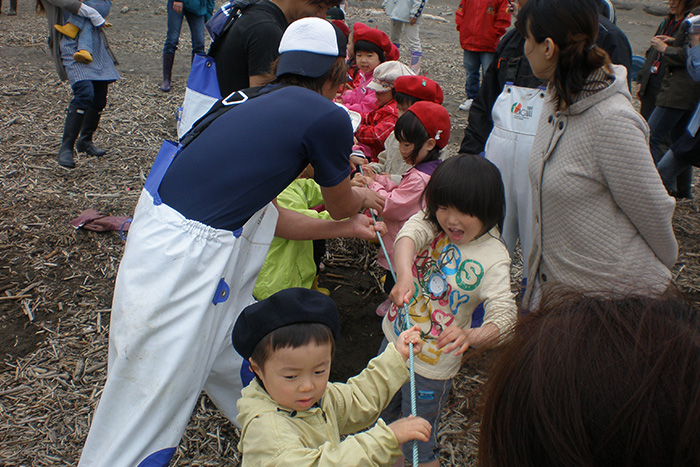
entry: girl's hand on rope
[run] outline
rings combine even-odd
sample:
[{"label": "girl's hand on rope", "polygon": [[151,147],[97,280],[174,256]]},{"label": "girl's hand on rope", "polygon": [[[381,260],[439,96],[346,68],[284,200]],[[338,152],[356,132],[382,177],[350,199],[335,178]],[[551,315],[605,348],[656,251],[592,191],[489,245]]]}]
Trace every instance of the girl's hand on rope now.
[{"label": "girl's hand on rope", "polygon": [[397,282],[390,292],[389,297],[394,304],[399,308],[399,313],[403,312],[403,304],[409,304],[414,294],[414,286],[412,277],[409,276],[408,280],[402,280],[402,277],[399,277]]},{"label": "girl's hand on rope", "polygon": [[374,225],[375,232],[377,232],[381,235],[383,236],[387,235],[388,231],[388,228],[385,223],[381,221],[377,221]]},{"label": "girl's hand on rope", "polygon": [[458,326],[453,324],[444,329],[438,337],[437,342],[438,349],[445,347],[444,353],[449,353],[455,350],[454,355],[458,356],[465,352],[469,347],[471,343],[469,339],[469,336],[471,329],[467,330],[463,329]]},{"label": "girl's hand on rope", "polygon": [[362,187],[362,188],[366,187],[368,183],[368,178],[363,175],[359,173],[357,173],[351,180],[351,186],[356,187]]},{"label": "girl's hand on rope", "polygon": [[395,344],[395,348],[402,356],[405,361],[410,357],[410,349],[409,344],[413,343],[413,353],[415,354],[419,353],[422,348],[423,342],[421,338],[421,331],[419,325],[415,325],[411,328],[404,331],[399,335]]},{"label": "girl's hand on rope", "polygon": [[399,444],[400,444],[413,440],[428,442],[432,428],[429,422],[422,418],[410,416],[398,420],[388,425],[394,434]]}]

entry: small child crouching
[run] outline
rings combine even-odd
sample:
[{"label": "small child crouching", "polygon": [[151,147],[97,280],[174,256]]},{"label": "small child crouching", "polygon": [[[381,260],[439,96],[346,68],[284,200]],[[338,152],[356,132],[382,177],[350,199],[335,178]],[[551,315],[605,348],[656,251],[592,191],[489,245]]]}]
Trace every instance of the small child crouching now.
[{"label": "small child crouching", "polygon": [[[407,380],[409,375],[405,362],[409,355],[409,343],[413,343],[415,352],[420,352],[421,340],[417,326],[400,334],[395,345],[389,344],[385,352],[369,362],[367,369],[344,384],[328,382],[335,340],[339,335],[338,312],[333,300],[318,292],[301,288],[284,290],[244,309],[235,324],[232,336],[234,347],[245,359],[249,359],[256,378],[244,389],[238,403],[241,438],[239,445],[243,466],[279,465],[279,463],[301,467],[309,465],[368,466],[393,464],[401,455],[400,444],[415,439],[427,441],[431,430],[430,424],[422,418],[406,417],[388,425],[377,418],[394,394]],[[341,442],[340,436],[366,430],[361,433],[348,436]]]}]

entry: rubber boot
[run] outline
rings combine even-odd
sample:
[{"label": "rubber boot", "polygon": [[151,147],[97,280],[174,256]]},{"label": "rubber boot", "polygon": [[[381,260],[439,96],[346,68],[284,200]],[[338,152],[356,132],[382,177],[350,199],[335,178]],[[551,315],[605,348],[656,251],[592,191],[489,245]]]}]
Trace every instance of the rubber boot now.
[{"label": "rubber boot", "polygon": [[66,116],[61,146],[58,156],[58,162],[61,166],[73,169],[75,165],[73,154],[74,145],[82,127],[85,114],[85,110],[73,106],[69,106]]},{"label": "rubber boot", "polygon": [[17,6],[17,0],[10,0],[10,8],[7,14],[9,15],[7,16],[12,16],[17,14],[16,10]]},{"label": "rubber boot", "polygon": [[54,25],[54,28],[62,34],[72,39],[76,37],[80,30],[79,28],[71,23],[67,23],[63,26],[59,25]]},{"label": "rubber boot", "polygon": [[77,140],[76,149],[78,153],[85,153],[90,156],[100,157],[105,155],[106,151],[94,145],[92,138],[93,134],[97,128],[101,117],[101,111],[91,108],[85,111],[85,116],[80,134],[80,138]]},{"label": "rubber boot", "polygon": [[416,75],[420,74],[420,65],[422,57],[422,52],[413,51],[411,54],[410,68],[413,70]]},{"label": "rubber boot", "polygon": [[319,292],[327,296],[331,295],[330,294],[330,290],[326,288],[320,287],[319,288],[318,281],[319,277],[317,274],[314,279],[312,284],[311,289]]},{"label": "rubber boot", "polygon": [[76,62],[88,64],[92,62],[93,60],[92,56],[90,52],[86,50],[79,50],[78,52],[74,53],[73,57]]},{"label": "rubber boot", "polygon": [[172,71],[174,60],[174,54],[169,54],[163,53],[163,81],[160,88],[162,92],[169,92],[171,89],[171,85]]}]

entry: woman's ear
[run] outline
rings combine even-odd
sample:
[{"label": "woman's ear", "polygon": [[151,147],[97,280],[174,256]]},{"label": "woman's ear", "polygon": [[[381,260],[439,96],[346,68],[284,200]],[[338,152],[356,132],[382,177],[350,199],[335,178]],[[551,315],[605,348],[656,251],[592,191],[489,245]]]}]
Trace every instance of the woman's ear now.
[{"label": "woman's ear", "polygon": [[545,46],[545,59],[550,60],[557,59],[558,57],[559,49],[552,39],[548,37],[544,40]]}]

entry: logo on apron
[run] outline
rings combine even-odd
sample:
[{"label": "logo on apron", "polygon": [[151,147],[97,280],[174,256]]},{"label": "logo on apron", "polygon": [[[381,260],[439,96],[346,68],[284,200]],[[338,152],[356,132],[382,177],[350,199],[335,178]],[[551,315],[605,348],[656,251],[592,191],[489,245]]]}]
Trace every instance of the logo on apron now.
[{"label": "logo on apron", "polygon": [[515,102],[511,107],[511,112],[514,118],[518,120],[527,120],[533,117],[534,113],[534,107],[530,105],[524,106],[519,102]]}]

